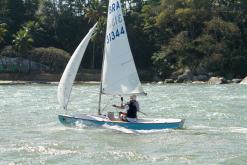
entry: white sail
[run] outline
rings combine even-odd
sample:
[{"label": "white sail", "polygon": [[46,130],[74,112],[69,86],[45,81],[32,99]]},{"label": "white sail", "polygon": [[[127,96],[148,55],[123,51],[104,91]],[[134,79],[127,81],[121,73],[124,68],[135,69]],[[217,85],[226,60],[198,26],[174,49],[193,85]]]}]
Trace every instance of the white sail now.
[{"label": "white sail", "polygon": [[64,108],[62,109],[67,109],[67,106],[72,88],[72,86],[74,81],[81,62],[83,56],[91,37],[96,27],[97,23],[90,29],[90,30],[81,42],[74,52],[69,61],[60,80],[58,87],[57,97],[58,99],[59,104]]},{"label": "white sail", "polygon": [[107,25],[106,33],[104,58],[102,76],[102,93],[107,94],[118,95],[139,94],[144,93],[139,79],[133,58],[130,48],[127,36],[127,33],[123,16],[122,11],[120,0],[109,0],[108,12]]}]

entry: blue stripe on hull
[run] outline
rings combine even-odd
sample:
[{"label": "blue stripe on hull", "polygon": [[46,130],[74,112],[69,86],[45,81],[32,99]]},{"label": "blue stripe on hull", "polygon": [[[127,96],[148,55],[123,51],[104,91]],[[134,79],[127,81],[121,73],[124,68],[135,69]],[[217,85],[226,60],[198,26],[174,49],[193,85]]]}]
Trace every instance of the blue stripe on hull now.
[{"label": "blue stripe on hull", "polygon": [[75,126],[76,124],[76,122],[80,122],[86,125],[93,126],[101,126],[105,124],[112,126],[118,126],[123,127],[128,129],[139,130],[145,130],[162,129],[175,129],[182,128],[184,123],[184,120],[180,121],[182,122],[164,123],[140,123],[122,122],[108,122],[104,121],[90,120],[78,118],[72,117],[70,116],[58,115],[59,119],[62,124],[67,125]]}]

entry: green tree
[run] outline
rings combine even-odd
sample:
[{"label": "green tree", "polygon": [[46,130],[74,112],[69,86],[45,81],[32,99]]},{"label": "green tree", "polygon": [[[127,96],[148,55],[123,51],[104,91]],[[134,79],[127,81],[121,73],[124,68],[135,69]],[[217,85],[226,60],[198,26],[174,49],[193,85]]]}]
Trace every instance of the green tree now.
[{"label": "green tree", "polygon": [[7,31],[6,26],[7,25],[3,23],[1,24],[0,25],[0,48],[2,48],[2,47],[5,43],[5,42],[4,38]]},{"label": "green tree", "polygon": [[0,3],[0,23],[6,22],[6,17],[8,10],[7,6],[8,2],[7,0],[1,0]]},{"label": "green tree", "polygon": [[40,0],[25,0],[24,3],[24,7],[25,11],[24,15],[25,17],[25,21],[31,21],[35,20],[35,15],[37,11],[40,4]]},{"label": "green tree", "polygon": [[7,13],[6,17],[8,17],[10,22],[9,21],[10,31],[13,33],[15,33],[25,21],[25,15],[24,17],[25,12],[25,8],[23,0],[8,0],[7,3]]},{"label": "green tree", "polygon": [[54,1],[47,0],[43,0],[39,5],[38,9],[36,13],[36,20],[39,26],[39,28],[37,28],[34,35],[35,41],[34,45],[37,47],[46,47],[51,46],[58,47],[58,44],[56,40],[57,32],[56,33],[58,14],[58,10],[55,3],[52,2]]},{"label": "green tree", "polygon": [[[19,65],[19,72],[20,72],[22,68],[21,68],[22,63],[21,62],[23,57],[27,56],[27,53],[32,47],[33,40],[31,35],[30,34],[30,29],[27,27],[23,26],[13,37],[14,37],[13,44],[14,44],[14,48],[17,52],[20,60]],[[29,63],[28,72],[30,72],[31,66],[31,59],[29,59]]]},{"label": "green tree", "polygon": [[106,1],[94,0],[90,0],[92,1],[89,1],[84,9],[85,13],[85,17],[89,20],[90,23],[96,23],[101,17],[105,17],[107,13],[107,6]]}]

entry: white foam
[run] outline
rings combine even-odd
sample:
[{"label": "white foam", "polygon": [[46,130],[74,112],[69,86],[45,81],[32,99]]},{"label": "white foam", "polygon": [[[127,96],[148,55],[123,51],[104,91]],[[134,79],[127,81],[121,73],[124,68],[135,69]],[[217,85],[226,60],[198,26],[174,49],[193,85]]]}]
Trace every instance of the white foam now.
[{"label": "white foam", "polygon": [[89,127],[87,125],[82,123],[83,122],[77,121],[76,120],[75,125],[77,128],[83,128],[81,129],[86,128]]},{"label": "white foam", "polygon": [[110,129],[119,131],[124,133],[133,134],[144,134],[155,133],[166,132],[170,132],[173,130],[167,129],[161,129],[145,130],[137,130],[129,129],[119,126],[111,126],[107,124],[104,124],[103,127]]},{"label": "white foam", "polygon": [[18,151],[22,151],[31,152],[40,153],[50,155],[59,155],[74,154],[78,153],[79,151],[68,150],[64,149],[57,149],[49,147],[39,146],[31,146],[28,144],[26,144],[17,149]]},{"label": "white foam", "polygon": [[134,133],[138,133],[134,130],[128,129],[120,126],[116,126],[115,124],[115,126],[111,126],[107,124],[104,124],[103,127],[106,128],[119,131],[125,133],[133,134]]},{"label": "white foam", "polygon": [[231,132],[236,133],[240,133],[247,134],[247,128],[241,127],[229,127],[230,131]]},{"label": "white foam", "polygon": [[146,134],[151,133],[158,133],[165,132],[165,133],[173,131],[170,129],[154,129],[152,130],[138,130],[138,133]]}]

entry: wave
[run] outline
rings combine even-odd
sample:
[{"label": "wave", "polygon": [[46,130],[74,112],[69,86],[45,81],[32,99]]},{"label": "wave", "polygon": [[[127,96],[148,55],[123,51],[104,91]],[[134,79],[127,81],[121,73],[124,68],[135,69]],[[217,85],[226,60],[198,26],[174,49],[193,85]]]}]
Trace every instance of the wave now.
[{"label": "wave", "polygon": [[17,151],[24,151],[29,152],[40,153],[50,155],[60,155],[75,154],[79,153],[79,151],[66,149],[61,149],[57,148],[59,149],[49,147],[41,146],[31,146],[28,144],[24,144],[24,145],[18,148],[17,147]]},{"label": "wave", "polygon": [[238,133],[240,133],[247,134],[247,128],[241,127],[229,127],[231,132]]}]

